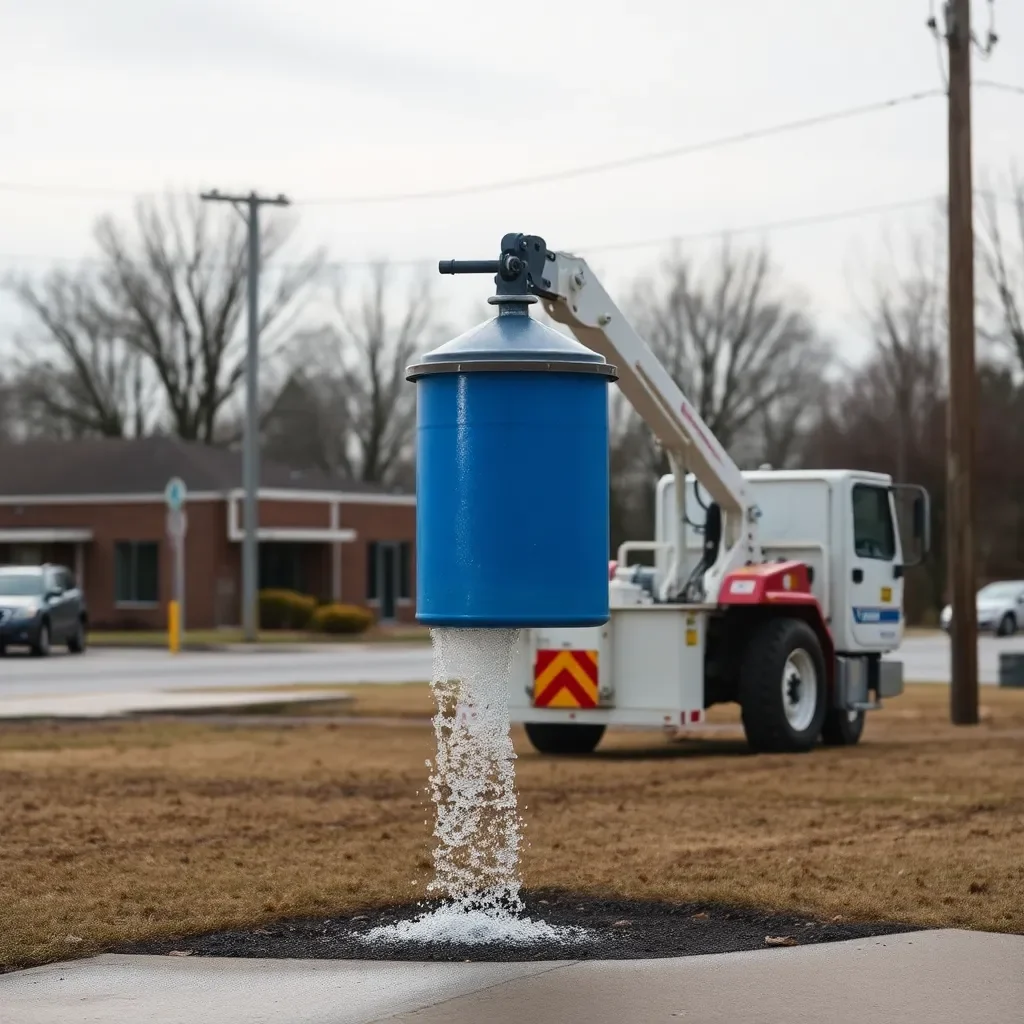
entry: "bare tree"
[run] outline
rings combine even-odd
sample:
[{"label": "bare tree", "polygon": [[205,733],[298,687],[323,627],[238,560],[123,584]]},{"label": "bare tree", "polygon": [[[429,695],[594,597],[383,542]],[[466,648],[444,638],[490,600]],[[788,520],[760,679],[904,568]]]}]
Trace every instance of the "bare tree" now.
[{"label": "bare tree", "polygon": [[0,375],[0,443],[11,441],[17,436],[19,426],[16,405],[16,395],[13,381],[8,377]]},{"label": "bare tree", "polygon": [[[808,315],[797,302],[782,293],[766,249],[737,250],[726,240],[708,265],[698,266],[694,260],[676,250],[663,265],[658,275],[639,281],[630,304],[636,328],[708,424],[709,428],[741,464],[756,465],[767,460],[781,466],[793,462],[829,358]],[[636,536],[648,534],[653,524],[654,480],[668,470],[668,461],[638,418],[630,415],[613,438],[613,503]]]},{"label": "bare tree", "polygon": [[123,436],[145,433],[152,422],[153,387],[142,356],[112,332],[109,318],[98,304],[94,284],[85,274],[73,274],[55,270],[39,287],[25,278],[13,285],[15,297],[37,322],[43,341],[38,334],[18,338],[17,376],[14,391],[26,431],[36,436],[74,437],[90,435]]},{"label": "bare tree", "polygon": [[804,450],[804,464],[810,467],[857,469],[888,473],[897,481],[923,484],[932,496],[935,555],[925,565],[908,571],[907,609],[912,620],[935,616],[942,604],[944,587],[945,431],[946,389],[944,352],[947,326],[941,260],[930,258],[924,238],[912,238],[909,262],[902,267],[893,252],[885,268],[874,275],[870,298],[864,305],[864,325],[871,344],[867,359],[859,365],[848,365],[823,395]]},{"label": "bare tree", "polygon": [[[638,329],[723,445],[729,447],[777,403],[819,373],[823,355],[810,318],[798,304],[780,294],[770,256],[766,249],[737,251],[725,240],[709,267],[702,268],[677,251],[663,266],[661,279],[641,281],[633,303]],[[808,373],[808,359],[814,359],[814,375]]]},{"label": "bare tree", "polygon": [[999,325],[993,333],[995,340],[1011,353],[1019,370],[1024,370],[1024,180],[1013,171],[1012,176],[1012,209],[1009,230],[1004,230],[1004,220],[997,195],[991,189],[984,193],[981,206],[980,256],[985,279],[993,295],[995,310]]},{"label": "bare tree", "polygon": [[[60,407],[73,406],[81,429],[104,433],[132,432],[125,421],[127,407],[134,416],[138,410],[120,392],[125,388],[148,409],[154,404],[145,393],[150,381],[162,397],[170,428],[181,438],[213,442],[218,420],[243,379],[247,248],[243,220],[212,210],[197,199],[168,197],[161,201],[140,201],[130,228],[107,216],[98,221],[95,235],[100,252],[97,269],[71,277],[55,271],[41,288],[24,279],[13,283],[14,293],[36,325],[32,374],[38,381],[56,380],[67,393]],[[322,268],[322,255],[318,253],[296,264],[277,268],[262,289],[260,325],[265,354],[270,358],[288,332],[303,296]],[[270,264],[292,234],[289,223],[271,218],[260,233],[261,260]],[[146,425],[137,419],[131,430]],[[127,383],[118,375],[128,369]]]},{"label": "bare tree", "polygon": [[430,280],[425,276],[414,281],[404,298],[397,297],[394,270],[382,262],[371,269],[369,282],[352,301],[340,287],[336,295],[333,318],[315,331],[306,332],[295,346],[295,365],[267,420],[268,446],[280,456],[319,466],[362,481],[389,483],[407,479],[413,462],[415,414],[415,389],[405,380],[405,370],[416,354],[434,342],[439,331]]},{"label": "bare tree", "polygon": [[918,239],[914,244],[914,266],[910,273],[904,276],[888,273],[877,283],[874,309],[868,314],[876,360],[867,382],[870,392],[862,397],[896,427],[894,435],[886,439],[896,453],[892,472],[898,481],[906,481],[912,455],[934,440],[930,434],[932,414],[936,399],[943,394],[944,358],[946,324],[945,301],[938,264],[927,261],[922,243]]}]

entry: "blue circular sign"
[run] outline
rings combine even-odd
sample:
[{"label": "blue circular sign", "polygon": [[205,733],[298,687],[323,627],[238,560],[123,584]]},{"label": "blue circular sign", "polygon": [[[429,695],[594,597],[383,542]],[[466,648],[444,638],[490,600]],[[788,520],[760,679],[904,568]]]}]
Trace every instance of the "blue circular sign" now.
[{"label": "blue circular sign", "polygon": [[184,481],[176,477],[169,480],[165,488],[165,499],[167,507],[172,511],[180,511],[185,502],[187,491]]}]

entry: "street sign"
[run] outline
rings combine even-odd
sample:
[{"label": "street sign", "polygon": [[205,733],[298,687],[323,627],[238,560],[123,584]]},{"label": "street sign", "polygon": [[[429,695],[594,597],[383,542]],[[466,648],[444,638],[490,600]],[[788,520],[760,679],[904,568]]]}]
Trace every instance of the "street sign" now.
[{"label": "street sign", "polygon": [[183,510],[179,508],[177,509],[169,509],[166,518],[166,531],[169,539],[179,544],[186,537],[188,524],[187,513]]},{"label": "street sign", "polygon": [[173,512],[177,512],[181,510],[185,503],[187,493],[187,489],[184,481],[177,477],[170,479],[166,485],[164,494],[167,507]]}]

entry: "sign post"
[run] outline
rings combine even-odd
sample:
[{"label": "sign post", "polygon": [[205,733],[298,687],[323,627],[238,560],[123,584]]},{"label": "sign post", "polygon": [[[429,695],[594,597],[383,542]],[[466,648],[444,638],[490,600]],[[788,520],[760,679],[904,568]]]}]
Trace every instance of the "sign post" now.
[{"label": "sign post", "polygon": [[187,531],[187,515],[184,509],[187,492],[184,482],[179,478],[172,478],[165,487],[165,501],[167,508],[166,533],[171,545],[174,558],[173,589],[168,608],[168,642],[170,653],[180,652],[185,624],[185,542]]}]

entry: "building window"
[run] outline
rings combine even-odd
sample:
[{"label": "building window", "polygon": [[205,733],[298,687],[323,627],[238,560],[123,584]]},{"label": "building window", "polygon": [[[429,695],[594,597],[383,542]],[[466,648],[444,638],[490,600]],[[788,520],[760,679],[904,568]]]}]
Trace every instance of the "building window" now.
[{"label": "building window", "polygon": [[858,484],[853,487],[853,504],[854,545],[857,557],[889,561],[895,557],[895,536],[891,512],[889,489],[882,487]]},{"label": "building window", "polygon": [[119,605],[155,605],[159,603],[159,544],[154,541],[120,541],[115,543],[115,603]]},{"label": "building window", "polygon": [[368,600],[377,600],[379,595],[378,580],[378,558],[379,546],[377,542],[369,542],[367,546],[367,562],[366,595]]},{"label": "building window", "polygon": [[399,544],[399,598],[403,600],[407,600],[411,598],[411,570],[410,566],[411,560],[411,543],[404,541]]},{"label": "building window", "polygon": [[258,550],[259,566],[259,589],[282,589],[306,593],[306,574],[305,570],[306,552],[306,545],[289,543],[261,543]]},{"label": "building window", "polygon": [[367,561],[366,596],[369,601],[378,601],[407,600],[411,598],[411,568],[412,546],[410,542],[375,541],[367,543]]}]

